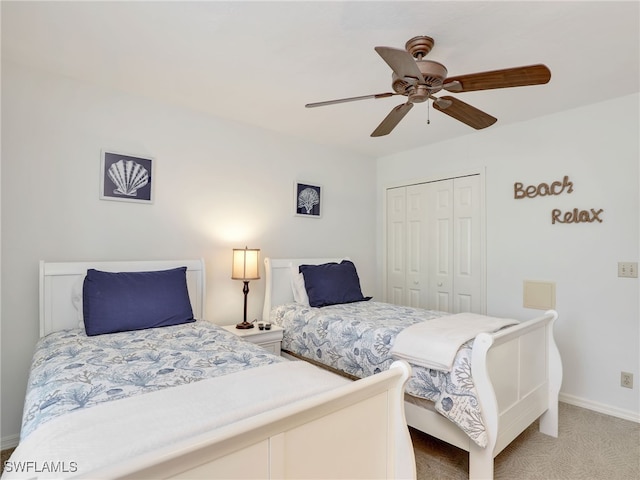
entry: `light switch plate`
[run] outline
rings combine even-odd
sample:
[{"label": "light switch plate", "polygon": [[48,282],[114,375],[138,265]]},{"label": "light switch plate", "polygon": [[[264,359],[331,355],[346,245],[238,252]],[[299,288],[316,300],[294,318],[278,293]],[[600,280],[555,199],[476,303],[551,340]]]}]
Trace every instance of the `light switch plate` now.
[{"label": "light switch plate", "polygon": [[638,262],[618,262],[618,277],[634,278],[638,278]]}]

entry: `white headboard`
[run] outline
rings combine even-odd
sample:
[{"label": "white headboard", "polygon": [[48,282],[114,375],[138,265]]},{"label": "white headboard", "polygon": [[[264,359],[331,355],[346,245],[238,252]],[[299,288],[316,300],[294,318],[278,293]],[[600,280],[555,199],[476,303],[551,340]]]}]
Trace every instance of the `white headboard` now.
[{"label": "white headboard", "polygon": [[198,260],[138,261],[80,262],[40,262],[40,276],[39,280],[40,296],[40,336],[67,328],[77,328],[78,323],[76,310],[72,303],[72,292],[75,284],[86,275],[87,270],[91,268],[102,271],[115,272],[158,271],[186,266],[187,286],[195,319],[204,319],[205,293],[205,274],[204,259]]},{"label": "white headboard", "polygon": [[264,258],[265,267],[265,298],[263,308],[263,320],[267,322],[272,308],[281,304],[290,303],[294,301],[291,283],[291,267],[297,267],[302,264],[313,265],[317,265],[332,262],[339,262],[343,260],[349,260],[349,257],[333,258],[314,258],[272,259],[268,257]]}]

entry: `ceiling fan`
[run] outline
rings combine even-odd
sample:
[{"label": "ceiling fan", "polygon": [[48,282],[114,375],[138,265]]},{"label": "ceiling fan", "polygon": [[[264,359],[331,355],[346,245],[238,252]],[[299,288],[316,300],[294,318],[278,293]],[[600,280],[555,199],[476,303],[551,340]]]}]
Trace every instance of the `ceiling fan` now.
[{"label": "ceiling fan", "polygon": [[476,129],[482,129],[493,125],[498,119],[452,96],[435,97],[434,94],[442,90],[454,93],[544,84],[549,82],[552,72],[544,65],[540,64],[448,77],[446,67],[440,63],[424,59],[434,46],[434,40],[427,36],[416,36],[407,42],[404,50],[381,46],[374,49],[392,69],[392,92],[353,97],[306,104],[307,108],[317,107],[367,99],[375,99],[401,95],[407,97],[407,101],[395,107],[371,134],[372,138],[389,134],[412,108],[415,103],[421,103],[431,99],[434,108]]}]

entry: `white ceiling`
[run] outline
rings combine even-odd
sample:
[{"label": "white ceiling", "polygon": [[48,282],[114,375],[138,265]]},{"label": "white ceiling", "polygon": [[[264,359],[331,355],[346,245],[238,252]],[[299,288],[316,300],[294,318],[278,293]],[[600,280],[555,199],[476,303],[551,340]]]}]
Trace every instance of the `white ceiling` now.
[{"label": "white ceiling", "polygon": [[[424,104],[417,104],[389,136],[377,138],[368,136],[392,108],[404,101],[401,97],[362,101],[311,109],[304,108],[304,103],[391,91],[391,70],[373,48],[378,45],[402,48],[409,38],[423,34],[435,38],[435,46],[427,58],[445,64],[450,76],[544,62],[553,73],[548,85],[455,94],[461,99],[499,118],[496,127],[640,91],[640,13],[639,2],[515,1],[468,2],[448,1],[222,2],[2,2],[2,58],[95,83],[164,100],[226,118],[376,157],[463,135],[479,133]],[[617,119],[593,118],[594,122],[609,122]],[[427,109],[432,123],[426,125]]]}]

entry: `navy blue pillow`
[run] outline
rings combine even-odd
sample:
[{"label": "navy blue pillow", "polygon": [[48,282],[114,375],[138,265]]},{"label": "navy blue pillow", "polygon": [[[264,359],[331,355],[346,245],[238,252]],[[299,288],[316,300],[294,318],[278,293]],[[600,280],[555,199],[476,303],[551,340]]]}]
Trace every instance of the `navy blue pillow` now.
[{"label": "navy blue pillow", "polygon": [[175,325],[195,321],[188,293],[186,279],[186,266],[173,269],[160,271],[138,272],[106,272],[93,269],[88,269],[83,286],[83,311],[86,334],[92,336],[102,334]]},{"label": "navy blue pillow", "polygon": [[332,262],[320,265],[300,265],[299,270],[303,275],[305,283],[305,287],[309,298],[309,305],[313,307],[319,307],[370,300],[372,297],[364,297],[362,294],[358,275],[355,266],[351,261],[344,260],[339,263]]}]

